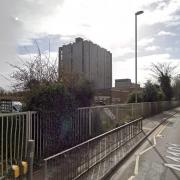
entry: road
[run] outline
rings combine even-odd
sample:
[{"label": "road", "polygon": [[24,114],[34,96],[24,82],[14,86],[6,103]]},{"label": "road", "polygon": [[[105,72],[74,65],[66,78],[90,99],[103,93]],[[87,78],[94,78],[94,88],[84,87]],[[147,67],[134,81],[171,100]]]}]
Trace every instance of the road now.
[{"label": "road", "polygon": [[[158,128],[148,137],[144,144],[141,145],[136,152],[133,153],[119,168],[110,179],[113,180],[176,180],[180,179],[180,108],[176,108],[177,113],[170,118]],[[145,129],[151,129],[151,125],[153,126],[154,122],[148,121],[147,120]]]}]

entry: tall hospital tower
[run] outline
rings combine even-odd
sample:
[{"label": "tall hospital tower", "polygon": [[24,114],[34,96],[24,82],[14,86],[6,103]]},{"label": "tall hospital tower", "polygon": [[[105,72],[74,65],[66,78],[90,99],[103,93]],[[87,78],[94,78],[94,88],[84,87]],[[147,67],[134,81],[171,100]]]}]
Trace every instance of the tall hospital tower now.
[{"label": "tall hospital tower", "polygon": [[102,48],[96,44],[95,44],[90,41],[84,40],[81,38],[76,38],[75,42],[67,45],[63,45],[63,46],[59,48],[59,75],[62,76],[69,73],[76,74],[77,74],[84,77],[88,80],[92,82],[93,82],[95,89],[111,89],[112,87],[112,54],[108,51],[106,49]]}]

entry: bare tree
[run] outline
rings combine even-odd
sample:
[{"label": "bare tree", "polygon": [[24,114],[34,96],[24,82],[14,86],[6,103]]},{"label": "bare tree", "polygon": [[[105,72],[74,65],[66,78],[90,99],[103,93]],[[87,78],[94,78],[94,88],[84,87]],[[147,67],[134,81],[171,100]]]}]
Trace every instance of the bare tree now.
[{"label": "bare tree", "polygon": [[174,76],[176,67],[169,63],[160,63],[154,64],[154,63],[151,65],[151,69],[150,69],[153,74],[152,74],[155,79],[157,79],[158,82],[165,96],[165,100],[170,100],[172,98],[173,94],[172,88],[171,84],[173,77]]},{"label": "bare tree", "polygon": [[53,60],[50,56],[50,52],[49,51],[48,55],[44,54],[42,54],[38,44],[35,40],[35,44],[37,49],[37,54],[33,57],[30,56],[28,60],[25,60],[20,57],[19,58],[23,64],[21,65],[10,64],[11,67],[14,68],[14,72],[11,74],[11,78],[15,80],[15,82],[13,85],[14,89],[19,90],[25,90],[30,89],[33,87],[42,83],[49,83],[56,82],[58,78],[58,67],[57,58]]},{"label": "bare tree", "polygon": [[153,63],[152,62],[151,67],[150,69],[153,74],[152,74],[154,78],[156,78],[159,82],[159,78],[162,76],[166,75],[172,79],[175,73],[176,66],[174,66],[170,63],[156,63],[158,64]]}]

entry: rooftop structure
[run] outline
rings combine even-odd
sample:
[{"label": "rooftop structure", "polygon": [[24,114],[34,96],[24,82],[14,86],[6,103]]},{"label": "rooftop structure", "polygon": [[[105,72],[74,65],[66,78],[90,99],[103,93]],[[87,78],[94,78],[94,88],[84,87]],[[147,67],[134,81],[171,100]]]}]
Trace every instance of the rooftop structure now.
[{"label": "rooftop structure", "polygon": [[[132,83],[131,80],[132,79],[116,79],[115,82],[115,88],[118,89],[126,90],[135,89],[136,85],[137,84]],[[137,86],[138,90],[140,87],[140,86],[138,83]]]}]

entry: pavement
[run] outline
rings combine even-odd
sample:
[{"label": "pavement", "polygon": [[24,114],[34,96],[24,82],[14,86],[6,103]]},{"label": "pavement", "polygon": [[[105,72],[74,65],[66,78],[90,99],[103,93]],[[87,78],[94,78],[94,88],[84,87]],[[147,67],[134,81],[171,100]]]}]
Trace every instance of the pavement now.
[{"label": "pavement", "polygon": [[[120,165],[115,172],[109,179],[112,180],[180,180],[180,108],[176,108],[176,109],[169,111],[163,113],[148,119],[144,120],[144,136],[146,136],[147,132],[152,130],[159,123],[168,118],[165,122],[158,127],[146,140],[135,152],[130,155],[128,159],[121,164]],[[168,115],[173,115],[169,119]]]}]

